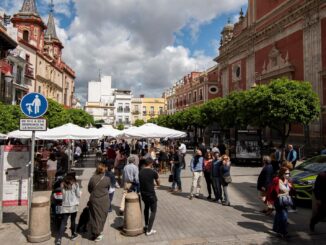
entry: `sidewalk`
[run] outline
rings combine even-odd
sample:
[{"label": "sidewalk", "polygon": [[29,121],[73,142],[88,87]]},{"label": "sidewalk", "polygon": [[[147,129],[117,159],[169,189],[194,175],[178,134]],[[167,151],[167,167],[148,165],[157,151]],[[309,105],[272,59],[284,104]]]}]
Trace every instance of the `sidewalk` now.
[{"label": "sidewalk", "polygon": [[[168,179],[168,174],[160,176],[162,185],[157,191],[158,200],[158,209],[154,227],[157,231],[155,235],[148,237],[143,234],[136,237],[126,237],[121,235],[119,229],[123,224],[123,217],[118,215],[122,190],[117,188],[113,202],[114,212],[109,214],[104,231],[104,240],[96,244],[123,245],[132,244],[174,245],[197,244],[286,244],[286,242],[276,237],[271,231],[273,217],[268,217],[258,212],[261,208],[257,195],[256,182],[260,168],[250,167],[232,167],[233,182],[230,186],[230,193],[231,207],[227,207],[202,199],[189,200],[187,196],[190,189],[191,175],[190,170],[183,170],[182,177],[183,193],[173,194],[166,192],[169,186]],[[308,226],[311,210],[300,206],[298,213],[289,213],[289,243],[298,244],[326,244],[326,223],[318,224],[316,228],[316,233],[311,236],[308,232]],[[25,231],[27,226],[24,222],[27,214],[21,211],[17,214],[6,214],[4,219],[14,223],[6,223],[0,234],[0,244],[26,244]],[[80,213],[88,201],[87,183],[94,171],[94,162],[90,160],[85,167],[77,169],[83,192],[80,205]],[[63,244],[95,244],[86,237],[79,236],[77,240],[73,242],[67,238],[63,238]],[[207,196],[205,181],[202,178],[202,190],[205,197]],[[49,241],[41,244],[54,244],[54,237]],[[15,241],[8,241],[9,237],[15,237]],[[186,161],[189,162],[189,154]],[[70,236],[70,230],[66,231]]]}]

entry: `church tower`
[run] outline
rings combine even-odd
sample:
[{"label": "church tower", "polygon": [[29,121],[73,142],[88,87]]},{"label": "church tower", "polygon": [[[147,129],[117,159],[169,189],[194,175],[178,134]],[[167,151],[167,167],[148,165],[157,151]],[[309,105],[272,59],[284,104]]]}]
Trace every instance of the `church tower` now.
[{"label": "church tower", "polygon": [[14,27],[16,27],[18,31],[18,38],[17,36],[18,41],[26,45],[38,50],[43,50],[43,45],[44,31],[46,27],[38,13],[36,6],[35,0],[24,0],[21,10],[13,16],[12,20]]},{"label": "church tower", "polygon": [[57,35],[56,30],[55,23],[53,15],[53,9],[54,5],[53,4],[53,0],[51,0],[49,17],[48,18],[47,28],[45,32],[44,39],[44,50],[46,54],[47,54],[55,60],[58,65],[61,62],[61,58],[63,46]]}]

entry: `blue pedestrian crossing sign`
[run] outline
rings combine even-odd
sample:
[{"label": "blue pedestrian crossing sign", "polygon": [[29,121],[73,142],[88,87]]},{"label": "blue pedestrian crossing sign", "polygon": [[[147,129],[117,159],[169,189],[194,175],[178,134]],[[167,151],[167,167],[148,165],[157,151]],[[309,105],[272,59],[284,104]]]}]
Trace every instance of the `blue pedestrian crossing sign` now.
[{"label": "blue pedestrian crossing sign", "polygon": [[20,104],[21,110],[27,117],[32,118],[36,118],[40,117],[45,114],[48,108],[48,102],[44,96],[42,94],[38,93],[27,93],[22,99]]}]

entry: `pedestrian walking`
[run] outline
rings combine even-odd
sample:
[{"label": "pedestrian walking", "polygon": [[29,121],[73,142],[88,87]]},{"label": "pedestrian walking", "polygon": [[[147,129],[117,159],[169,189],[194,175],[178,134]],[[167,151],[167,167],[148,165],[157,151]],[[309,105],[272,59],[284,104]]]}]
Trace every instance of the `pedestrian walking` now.
[{"label": "pedestrian walking", "polygon": [[48,185],[48,189],[51,189],[54,181],[55,180],[55,176],[57,171],[57,162],[56,157],[54,153],[50,153],[49,159],[47,161],[47,169]]},{"label": "pedestrian walking", "polygon": [[139,174],[140,191],[142,199],[144,203],[144,209],[145,227],[146,235],[148,236],[152,235],[156,233],[156,230],[153,229],[153,224],[155,219],[157,208],[157,199],[154,187],[154,180],[157,186],[161,185],[160,184],[158,173],[152,169],[153,165],[153,159],[149,158],[147,158],[145,162],[145,166],[141,170]]},{"label": "pedestrian walking", "polygon": [[113,159],[109,159],[107,165],[107,169],[105,175],[106,176],[110,179],[110,186],[108,191],[109,193],[109,207],[108,212],[112,212],[112,203],[115,191],[115,186],[116,182],[114,173],[112,172],[114,164],[114,160]]},{"label": "pedestrian walking", "polygon": [[288,148],[289,153],[288,151],[287,159],[286,160],[292,163],[294,169],[297,161],[297,153],[295,149],[294,151],[293,145],[289,144],[288,147]]},{"label": "pedestrian walking", "polygon": [[228,192],[228,186],[231,182],[232,181],[230,172],[231,164],[230,159],[228,155],[223,155],[222,158],[221,173],[222,184],[223,196],[223,200],[222,205],[226,206],[230,206],[230,202]]},{"label": "pedestrian walking", "polygon": [[219,152],[215,152],[214,155],[214,157],[212,163],[212,168],[211,172],[212,182],[214,193],[215,198],[213,201],[222,203],[223,202],[222,197],[222,191],[221,182],[222,184],[221,175],[221,171],[220,171],[222,164],[222,160],[221,160]]},{"label": "pedestrian walking", "polygon": [[181,142],[178,141],[177,143],[179,154],[181,155],[182,159],[182,169],[185,169],[186,164],[185,161],[185,157],[187,149],[185,144]]},{"label": "pedestrian walking", "polygon": [[[175,147],[172,147],[170,153],[170,163],[172,167],[172,171],[173,179],[172,185],[170,189],[171,192],[182,192],[181,173],[183,166],[183,158],[181,154],[179,153]],[[176,184],[178,189],[176,191]]]},{"label": "pedestrian walking", "polygon": [[310,221],[310,231],[314,232],[315,228],[315,225],[319,222],[326,218],[326,171],[323,172],[318,174],[317,178],[316,179],[314,187],[313,192],[315,198],[315,202],[312,203],[314,203],[312,217]]},{"label": "pedestrian walking", "polygon": [[270,157],[268,156],[263,156],[263,167],[258,177],[257,184],[257,189],[259,193],[259,197],[261,200],[265,205],[266,206],[261,212],[267,214],[265,215],[270,215],[273,211],[273,205],[266,200],[267,191],[272,182],[274,173],[274,171],[273,167],[271,163],[272,162]]},{"label": "pedestrian walking", "polygon": [[120,206],[120,214],[122,215],[124,211],[125,207],[125,198],[127,193],[133,189],[135,191],[139,190],[138,189],[139,181],[139,170],[137,166],[135,164],[135,158],[134,156],[130,156],[128,159],[128,164],[124,167],[123,176],[123,185],[124,189]]},{"label": "pedestrian walking", "polygon": [[203,159],[201,150],[197,149],[196,152],[196,154],[192,159],[190,163],[190,168],[193,175],[192,178],[192,182],[189,199],[191,200],[195,194],[195,197],[199,198],[200,191],[201,187],[201,180],[203,169]]},{"label": "pedestrian walking", "polygon": [[288,180],[290,176],[290,172],[288,168],[282,166],[279,171],[278,176],[273,179],[272,185],[270,189],[268,194],[268,198],[274,205],[276,213],[274,217],[273,227],[273,231],[285,238],[288,232],[287,230],[288,222],[288,208],[293,205],[292,199],[289,194],[291,189],[291,186]]},{"label": "pedestrian walking", "polygon": [[208,194],[207,200],[211,200],[212,188],[212,183],[211,174],[212,164],[213,158],[211,152],[207,152],[204,158],[204,164],[203,171],[206,182]]},{"label": "pedestrian walking", "polygon": [[70,175],[66,175],[63,180],[61,184],[62,194],[62,205],[61,212],[60,212],[62,217],[60,227],[56,237],[56,245],[61,245],[61,240],[67,225],[68,218],[70,217],[71,225],[70,227],[71,231],[71,240],[75,240],[78,236],[76,232],[76,218],[78,209],[79,201],[81,194],[79,186],[74,176]]},{"label": "pedestrian walking", "polygon": [[109,201],[108,203],[109,197],[108,190],[110,186],[110,179],[105,176],[106,166],[102,163],[100,163],[97,168],[95,174],[91,178],[88,184],[88,190],[90,194],[89,200],[88,204],[90,213],[90,224],[93,241],[101,241],[103,238],[103,231],[108,212],[109,206]]}]

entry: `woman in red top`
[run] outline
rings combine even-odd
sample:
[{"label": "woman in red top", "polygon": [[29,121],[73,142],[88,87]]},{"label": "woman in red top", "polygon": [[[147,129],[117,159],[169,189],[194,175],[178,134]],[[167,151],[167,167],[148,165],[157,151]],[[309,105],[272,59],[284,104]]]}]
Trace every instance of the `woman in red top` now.
[{"label": "woman in red top", "polygon": [[204,164],[203,168],[204,172],[204,176],[206,181],[207,186],[208,194],[207,200],[211,200],[212,185],[211,172],[213,158],[211,152],[207,152],[205,155],[204,160]]}]

